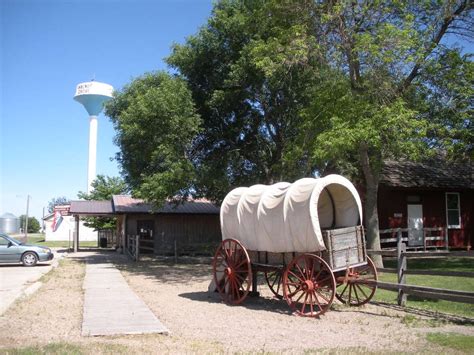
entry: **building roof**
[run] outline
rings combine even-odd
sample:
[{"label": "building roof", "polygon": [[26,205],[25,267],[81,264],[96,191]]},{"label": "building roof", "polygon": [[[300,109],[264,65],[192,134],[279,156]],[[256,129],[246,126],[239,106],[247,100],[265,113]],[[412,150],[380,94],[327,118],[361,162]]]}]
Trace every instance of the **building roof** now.
[{"label": "building roof", "polygon": [[177,214],[219,214],[219,208],[209,201],[204,199],[186,201],[182,203],[176,204],[168,201],[162,208],[155,210],[153,209],[153,205],[145,203],[143,200],[134,198],[128,195],[114,195],[112,199],[116,214],[117,213],[154,213]]},{"label": "building roof", "polygon": [[69,213],[76,215],[92,215],[96,216],[105,215],[110,215],[124,213],[154,213],[177,214],[219,214],[219,208],[209,201],[204,199],[186,201],[179,204],[168,202],[160,209],[154,209],[152,205],[144,202],[143,200],[134,198],[128,195],[113,195],[112,200],[96,201],[71,201]]},{"label": "building roof", "polygon": [[474,165],[471,163],[453,163],[439,158],[416,163],[408,161],[386,161],[382,170],[380,184],[383,186],[409,188],[431,188],[454,189],[474,189]]},{"label": "building roof", "polygon": [[95,215],[106,215],[114,213],[114,209],[111,200],[96,201],[92,200],[93,201],[86,201],[83,200],[79,201],[70,201],[70,214],[75,214],[88,215],[86,214]]}]

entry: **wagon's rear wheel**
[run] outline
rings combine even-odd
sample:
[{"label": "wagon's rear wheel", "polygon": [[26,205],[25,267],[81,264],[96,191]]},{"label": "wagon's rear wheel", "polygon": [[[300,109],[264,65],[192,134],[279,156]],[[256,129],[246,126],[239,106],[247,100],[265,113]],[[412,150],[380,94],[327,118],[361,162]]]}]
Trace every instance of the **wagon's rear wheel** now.
[{"label": "wagon's rear wheel", "polygon": [[244,246],[238,241],[234,239],[227,239],[222,241],[217,250],[213,262],[213,266],[214,280],[217,290],[224,301],[229,304],[239,304],[244,300],[249,292],[252,280],[252,274],[250,258]]},{"label": "wagon's rear wheel", "polygon": [[334,275],[328,264],[321,258],[312,254],[303,254],[293,259],[287,267],[283,275],[283,295],[289,305],[298,315],[311,317],[315,317],[323,314],[329,309],[334,299],[336,286]]},{"label": "wagon's rear wheel", "polygon": [[343,303],[353,306],[360,306],[365,304],[371,300],[376,290],[377,273],[375,265],[369,257],[367,257],[367,264],[362,266],[347,269],[347,277],[345,274],[337,278],[338,284],[336,291],[336,297]]},{"label": "wagon's rear wheel", "polygon": [[281,270],[274,270],[270,271],[264,271],[265,279],[269,287],[272,292],[278,299],[282,299],[283,297],[282,276],[283,274]]}]

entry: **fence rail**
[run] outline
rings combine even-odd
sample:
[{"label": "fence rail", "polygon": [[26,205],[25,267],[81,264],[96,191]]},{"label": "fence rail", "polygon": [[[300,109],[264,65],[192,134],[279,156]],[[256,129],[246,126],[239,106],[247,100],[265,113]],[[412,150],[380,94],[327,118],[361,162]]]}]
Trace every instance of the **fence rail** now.
[{"label": "fence rail", "polygon": [[[380,230],[379,232],[380,236],[380,243],[383,244],[398,243],[400,240],[407,243],[408,247],[416,250],[421,249],[426,252],[429,249],[434,249],[443,248],[448,251],[449,244],[448,233],[448,229],[443,227],[434,227],[430,228],[422,228],[422,239],[421,244],[417,244],[409,245],[416,240],[410,238],[410,232],[419,231],[414,229],[406,228],[396,228]],[[440,241],[444,242],[443,245],[432,244],[432,242],[440,242]],[[391,235],[393,237],[381,237],[387,234]],[[407,236],[402,236],[405,234]]]},{"label": "fence rail", "polygon": [[441,271],[423,270],[408,270],[407,265],[407,259],[414,258],[433,258],[450,256],[467,257],[474,257],[474,253],[470,251],[455,252],[441,251],[423,251],[407,251],[407,247],[405,243],[407,239],[402,237],[402,229],[397,230],[397,248],[389,250],[366,250],[370,254],[397,257],[397,269],[381,268],[377,270],[381,272],[396,273],[398,276],[398,283],[391,283],[375,281],[378,288],[398,292],[398,304],[402,306],[406,306],[407,295],[412,295],[426,298],[448,300],[448,301],[474,304],[474,292],[452,290],[412,285],[406,284],[406,275],[427,275],[457,277],[474,277],[474,272],[468,272]]}]

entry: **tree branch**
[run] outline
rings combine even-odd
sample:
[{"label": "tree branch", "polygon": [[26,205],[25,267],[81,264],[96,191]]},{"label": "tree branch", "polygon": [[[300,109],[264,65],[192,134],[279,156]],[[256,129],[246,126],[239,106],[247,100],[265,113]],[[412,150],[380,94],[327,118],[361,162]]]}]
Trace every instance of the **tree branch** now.
[{"label": "tree branch", "polygon": [[438,45],[441,40],[446,33],[449,27],[453,22],[457,16],[467,9],[467,5],[470,0],[464,0],[454,12],[445,17],[441,26],[435,36],[431,44],[427,49],[422,59],[416,63],[412,70],[402,83],[398,90],[399,94],[401,94],[406,91],[411,84],[413,80],[417,77],[422,66],[427,58]]}]

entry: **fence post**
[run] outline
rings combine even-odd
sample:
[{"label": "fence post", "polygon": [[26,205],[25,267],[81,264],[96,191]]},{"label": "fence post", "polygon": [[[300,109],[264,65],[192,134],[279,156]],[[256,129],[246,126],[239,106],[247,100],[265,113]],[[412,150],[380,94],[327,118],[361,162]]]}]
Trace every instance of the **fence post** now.
[{"label": "fence post", "polygon": [[449,231],[447,226],[445,229],[445,249],[448,250],[449,250],[449,233],[448,235]]},{"label": "fence post", "polygon": [[[406,285],[406,278],[405,271],[407,267],[406,257],[405,255],[406,249],[406,245],[402,241],[402,233],[400,228],[397,234],[397,265],[398,285]],[[407,296],[400,287],[398,290],[398,305],[405,306]]]},{"label": "fence post", "polygon": [[137,235],[136,237],[135,244],[136,242],[135,247],[135,259],[138,263],[139,259],[139,237],[141,236]]},{"label": "fence post", "polygon": [[177,245],[177,241],[175,237],[174,242],[174,261],[176,265],[178,262],[178,256]]}]

